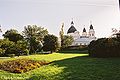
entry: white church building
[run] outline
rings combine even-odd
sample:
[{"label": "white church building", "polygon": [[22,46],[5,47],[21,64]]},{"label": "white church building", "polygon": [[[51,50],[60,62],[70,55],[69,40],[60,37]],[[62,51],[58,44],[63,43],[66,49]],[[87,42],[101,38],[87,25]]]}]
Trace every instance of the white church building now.
[{"label": "white church building", "polygon": [[94,28],[93,30],[93,26],[91,23],[89,30],[89,32],[86,32],[86,29],[84,28],[82,33],[81,35],[79,31],[76,31],[78,30],[74,27],[74,23],[72,20],[71,25],[72,26],[68,29],[67,34],[68,35],[73,37],[74,41],[71,46],[84,45],[89,45],[92,40],[96,40],[95,33]]}]

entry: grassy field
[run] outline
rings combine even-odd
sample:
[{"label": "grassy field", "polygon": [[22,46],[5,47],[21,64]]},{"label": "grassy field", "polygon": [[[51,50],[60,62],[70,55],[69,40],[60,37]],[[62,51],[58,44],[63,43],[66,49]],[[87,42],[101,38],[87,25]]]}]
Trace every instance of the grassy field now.
[{"label": "grassy field", "polygon": [[[51,61],[52,63],[48,65],[40,67],[40,68],[33,70],[30,71],[25,73],[19,74],[10,73],[5,71],[0,70],[0,80],[6,80],[4,79],[15,80],[120,80],[120,59],[118,58],[92,58],[88,57],[88,54],[67,54],[53,53],[55,54],[43,55],[36,55],[24,56],[18,58],[28,58],[35,60],[44,60]],[[0,58],[0,61],[10,60],[17,59],[18,57],[14,58]]]}]

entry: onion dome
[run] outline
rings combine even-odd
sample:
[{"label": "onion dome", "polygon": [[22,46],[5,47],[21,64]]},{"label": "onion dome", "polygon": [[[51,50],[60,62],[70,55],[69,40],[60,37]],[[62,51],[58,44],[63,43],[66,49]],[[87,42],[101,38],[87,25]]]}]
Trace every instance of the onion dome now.
[{"label": "onion dome", "polygon": [[90,28],[91,29],[93,29],[93,25],[91,23]]},{"label": "onion dome", "polygon": [[77,31],[75,27],[73,26],[71,26],[68,30],[67,34],[70,33],[75,33],[73,32]]},{"label": "onion dome", "polygon": [[86,29],[84,27],[83,32],[86,32]]}]

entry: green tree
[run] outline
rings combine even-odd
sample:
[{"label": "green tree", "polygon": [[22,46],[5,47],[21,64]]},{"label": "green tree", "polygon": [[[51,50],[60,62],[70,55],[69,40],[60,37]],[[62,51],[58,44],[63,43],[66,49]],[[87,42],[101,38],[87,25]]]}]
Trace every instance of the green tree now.
[{"label": "green tree", "polygon": [[57,51],[59,48],[58,37],[57,37],[53,35],[48,34],[50,35],[46,35],[43,40],[44,41],[43,46],[43,50],[46,51],[51,51],[51,53]]},{"label": "green tree", "polygon": [[28,41],[29,45],[30,54],[35,52],[37,50],[39,43],[43,41],[44,35],[45,37],[48,33],[47,29],[45,29],[41,27],[39,27],[35,25],[27,25],[29,26],[25,26],[24,29],[23,34],[26,40]]},{"label": "green tree", "polygon": [[9,29],[11,30],[7,30],[5,33],[4,35],[3,33],[4,38],[8,38],[11,42],[12,41],[16,43],[18,41],[23,39],[23,36],[22,35],[18,33],[18,31],[14,29]]},{"label": "green tree", "polygon": [[73,37],[72,36],[64,35],[63,38],[63,44],[61,46],[62,49],[67,47],[71,45],[73,42]]}]

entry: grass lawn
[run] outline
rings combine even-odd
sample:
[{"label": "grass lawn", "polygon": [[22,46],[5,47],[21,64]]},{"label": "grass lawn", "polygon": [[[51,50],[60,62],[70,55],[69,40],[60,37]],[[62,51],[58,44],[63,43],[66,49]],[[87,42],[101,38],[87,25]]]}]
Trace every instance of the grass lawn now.
[{"label": "grass lawn", "polygon": [[36,55],[24,56],[13,58],[0,58],[0,61],[11,60],[13,60],[19,58],[29,58],[35,60],[44,60],[51,61],[52,63],[48,65],[46,65],[34,70],[32,70],[28,72],[20,74],[11,73],[4,71],[0,70],[0,80],[6,80],[4,79],[15,80],[120,80],[120,59],[118,58],[92,58],[88,57],[87,58],[88,54],[73,54],[53,53],[55,54],[41,55]]}]

